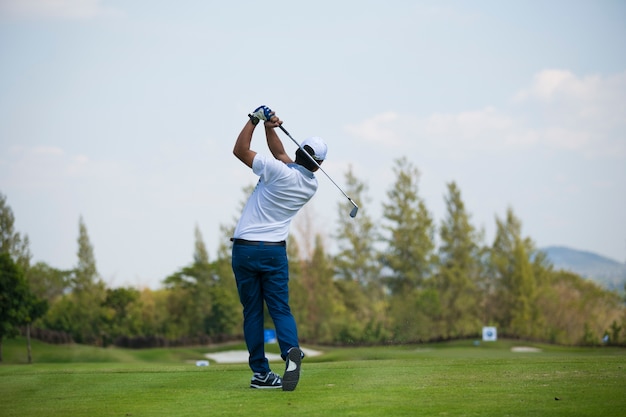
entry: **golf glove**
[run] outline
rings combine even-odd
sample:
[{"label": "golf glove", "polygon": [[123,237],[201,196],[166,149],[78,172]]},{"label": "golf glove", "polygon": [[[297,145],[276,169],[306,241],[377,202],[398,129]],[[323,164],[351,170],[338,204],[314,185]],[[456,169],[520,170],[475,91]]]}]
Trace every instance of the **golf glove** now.
[{"label": "golf glove", "polygon": [[269,121],[272,115],[272,111],[269,107],[262,105],[264,106],[260,106],[256,109],[255,109],[253,113],[249,114],[250,119],[255,126],[260,120]]}]

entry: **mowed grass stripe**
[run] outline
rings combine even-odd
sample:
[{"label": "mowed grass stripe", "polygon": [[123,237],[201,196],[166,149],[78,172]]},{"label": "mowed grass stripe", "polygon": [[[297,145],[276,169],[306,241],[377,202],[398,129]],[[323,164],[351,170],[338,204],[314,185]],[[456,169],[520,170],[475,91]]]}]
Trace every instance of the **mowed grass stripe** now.
[{"label": "mowed grass stripe", "polygon": [[[549,348],[539,353],[512,353],[505,342],[499,346],[479,347],[456,345],[435,345],[431,348],[417,347],[386,347],[351,349],[333,349],[322,357],[305,360],[301,382],[294,393],[248,389],[250,373],[246,365],[217,365],[201,368],[179,361],[180,350],[151,354],[157,358],[176,358],[176,361],[145,362],[146,352],[123,351],[124,362],[66,363],[0,366],[0,416],[216,416],[220,415],[391,416],[619,416],[626,407],[626,351],[622,349],[579,349]],[[282,374],[282,364],[275,363],[274,369]],[[135,361],[127,359],[136,354],[141,357]],[[186,351],[195,355],[196,349]]]}]

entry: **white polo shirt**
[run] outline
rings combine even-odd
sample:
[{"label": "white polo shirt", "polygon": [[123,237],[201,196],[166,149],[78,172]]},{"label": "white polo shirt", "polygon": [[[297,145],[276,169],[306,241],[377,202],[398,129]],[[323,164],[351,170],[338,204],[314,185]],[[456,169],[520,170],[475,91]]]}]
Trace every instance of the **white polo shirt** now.
[{"label": "white polo shirt", "polygon": [[288,236],[291,221],[297,213],[311,198],[316,192],[318,185],[317,179],[312,172],[295,163],[287,164],[264,155],[256,154],[251,168],[255,174],[260,176],[259,182],[246,203],[239,221],[235,229],[234,237],[247,240],[268,241],[272,242],[286,240]]}]

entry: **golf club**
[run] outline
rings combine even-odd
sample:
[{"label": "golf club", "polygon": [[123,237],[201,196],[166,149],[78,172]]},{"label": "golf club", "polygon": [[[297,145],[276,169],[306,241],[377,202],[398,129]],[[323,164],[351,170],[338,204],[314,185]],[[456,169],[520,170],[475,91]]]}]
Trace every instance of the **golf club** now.
[{"label": "golf club", "polygon": [[349,197],[321,167],[317,161],[304,149],[302,147],[290,134],[282,125],[279,125],[280,129],[309,157],[311,161],[313,161],[320,171],[324,173],[326,176],[341,192],[349,201],[353,206],[353,208],[350,213],[350,217],[354,218],[357,214],[359,208],[357,204]]}]

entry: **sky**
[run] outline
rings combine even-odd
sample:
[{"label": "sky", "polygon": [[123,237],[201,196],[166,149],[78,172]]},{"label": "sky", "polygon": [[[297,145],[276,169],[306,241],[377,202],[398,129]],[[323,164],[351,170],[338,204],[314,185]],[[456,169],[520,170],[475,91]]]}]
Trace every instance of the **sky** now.
[{"label": "sky", "polygon": [[[485,231],[485,243],[492,243],[497,218],[504,219],[509,207],[522,222],[522,233],[540,247],[558,245],[597,253],[623,263],[626,259],[626,2],[618,0],[558,1],[314,1],[242,1],[0,0],[0,190],[15,215],[15,230],[29,237],[33,259],[64,270],[77,265],[79,221],[82,217],[93,247],[98,270],[107,285],[160,288],[163,279],[193,261],[195,227],[200,230],[212,260],[225,239],[219,227],[234,225],[245,197],[244,188],[254,184],[258,178],[232,155],[232,146],[250,111],[263,103],[274,109],[295,139],[321,135],[330,147],[323,169],[342,187],[349,168],[368,188],[359,213],[382,223],[382,207],[395,180],[394,163],[404,155],[419,171],[418,192],[438,225],[444,218],[447,183],[456,182],[474,227]],[[339,216],[349,215],[350,203],[321,173],[319,192],[293,222],[292,230],[308,218],[331,248]],[[252,141],[252,150],[269,154],[260,128]],[[296,146],[280,132],[288,152],[295,153]]]}]

